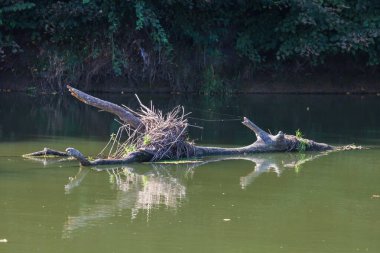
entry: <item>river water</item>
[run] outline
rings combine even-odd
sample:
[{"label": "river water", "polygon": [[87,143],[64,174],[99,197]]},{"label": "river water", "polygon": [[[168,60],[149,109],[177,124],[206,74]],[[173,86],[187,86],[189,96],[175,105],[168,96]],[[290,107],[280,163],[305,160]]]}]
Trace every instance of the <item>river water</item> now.
[{"label": "river water", "polygon": [[[192,111],[190,123],[204,128],[191,128],[190,137],[200,144],[225,146],[236,146],[251,143],[255,139],[253,134],[236,120],[245,115],[263,128],[275,133],[280,130],[293,134],[299,128],[307,138],[336,145],[355,143],[370,149],[331,153],[327,155],[315,153],[287,153],[250,155],[235,159],[221,160],[214,158],[203,159],[204,163],[175,165],[155,164],[133,164],[122,167],[81,168],[75,160],[33,160],[22,158],[22,154],[42,149],[46,146],[61,150],[71,146],[80,150],[86,155],[95,156],[107,142],[111,133],[117,131],[118,125],[113,116],[82,104],[68,96],[48,95],[30,96],[12,93],[0,97],[0,238],[8,241],[0,243],[0,252],[243,252],[380,252],[380,246],[380,98],[375,96],[245,95],[219,97],[144,95],[141,99],[148,104],[150,99],[165,111],[179,104],[185,105],[185,111]],[[137,104],[133,96],[97,94],[101,97],[136,109]]]}]

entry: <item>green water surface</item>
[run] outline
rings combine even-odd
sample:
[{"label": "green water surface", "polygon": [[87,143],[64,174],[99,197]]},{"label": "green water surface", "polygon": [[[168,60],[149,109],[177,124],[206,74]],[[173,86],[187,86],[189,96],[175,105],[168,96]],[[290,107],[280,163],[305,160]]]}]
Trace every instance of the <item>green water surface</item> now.
[{"label": "green water surface", "polygon": [[[265,129],[293,133],[299,128],[309,138],[337,145],[356,143],[371,149],[331,153],[327,155],[315,153],[285,153],[252,155],[224,160],[215,157],[204,159],[198,164],[165,165],[161,164],[133,164],[123,167],[81,168],[75,160],[33,160],[22,158],[21,154],[39,150],[46,146],[61,150],[73,146],[87,155],[95,156],[107,142],[110,133],[117,130],[118,124],[112,116],[77,102],[70,97],[52,96],[28,96],[21,94],[0,95],[0,239],[7,239],[7,243],[0,243],[0,252],[258,252],[263,253],[292,252],[380,252],[380,98],[375,96],[252,95],[211,98],[193,96],[185,97],[157,96],[141,96],[146,103],[150,100],[165,110],[182,103],[187,111],[192,111],[190,122],[205,129],[193,128],[189,134],[200,144],[231,146],[247,144],[255,140],[253,134],[236,120],[245,115]],[[131,96],[109,96],[97,94],[101,97],[136,108],[137,104]],[[198,118],[224,121],[202,121]]]}]

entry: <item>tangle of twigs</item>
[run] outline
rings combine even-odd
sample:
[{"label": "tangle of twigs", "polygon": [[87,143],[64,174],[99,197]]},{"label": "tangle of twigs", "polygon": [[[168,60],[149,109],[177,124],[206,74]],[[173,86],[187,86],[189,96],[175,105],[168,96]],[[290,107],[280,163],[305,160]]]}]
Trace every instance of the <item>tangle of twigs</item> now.
[{"label": "tangle of twigs", "polygon": [[144,105],[136,95],[138,101],[140,105],[140,110],[137,112],[125,107],[139,117],[142,123],[138,128],[133,129],[128,125],[121,125],[116,134],[112,134],[109,142],[100,154],[102,154],[109,149],[108,158],[112,158],[116,159],[125,157],[128,153],[139,150],[143,150],[147,152],[152,153],[153,157],[150,161],[156,161],[166,159],[177,159],[191,156],[192,146],[188,139],[188,124],[183,106],[178,106],[164,115],[160,110],[154,108],[151,102],[150,108]]}]

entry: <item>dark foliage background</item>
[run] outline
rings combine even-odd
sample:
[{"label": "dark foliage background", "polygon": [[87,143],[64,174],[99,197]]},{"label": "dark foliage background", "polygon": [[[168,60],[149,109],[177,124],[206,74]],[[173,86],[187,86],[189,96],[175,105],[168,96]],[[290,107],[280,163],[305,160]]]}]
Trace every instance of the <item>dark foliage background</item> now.
[{"label": "dark foliage background", "polygon": [[0,7],[0,71],[30,75],[32,82],[46,89],[61,90],[67,82],[74,82],[86,89],[110,79],[126,79],[129,86],[137,86],[143,83],[154,87],[163,83],[174,91],[200,91],[206,93],[226,92],[237,87],[230,86],[233,80],[249,79],[258,74],[274,73],[301,74],[312,72],[337,71],[376,72],[380,61],[379,29],[380,25],[380,1],[362,0],[233,0],[164,0],[160,1],[138,0],[68,0],[64,1],[34,0],[2,0]]}]

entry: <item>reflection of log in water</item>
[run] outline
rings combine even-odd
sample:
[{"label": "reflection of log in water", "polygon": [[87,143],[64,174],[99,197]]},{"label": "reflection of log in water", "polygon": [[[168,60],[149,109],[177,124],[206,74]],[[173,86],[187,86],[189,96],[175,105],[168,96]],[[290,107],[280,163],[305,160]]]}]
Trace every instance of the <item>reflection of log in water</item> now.
[{"label": "reflection of log in water", "polygon": [[31,157],[23,157],[30,160],[41,163],[45,166],[53,164],[70,160],[72,160],[73,159],[69,157],[67,158],[61,158],[53,157],[55,158],[47,157],[35,157],[29,156]]},{"label": "reflection of log in water", "polygon": [[304,163],[314,160],[319,157],[324,156],[330,153],[330,151],[323,152],[293,153],[260,154],[238,156],[229,156],[223,157],[209,158],[199,163],[193,164],[192,169],[196,167],[210,163],[219,162],[229,160],[244,160],[252,162],[254,165],[254,170],[247,175],[240,178],[240,184],[242,189],[244,189],[248,186],[259,176],[263,173],[272,172],[276,173],[278,177],[279,177],[284,169],[289,168],[295,168],[297,173]]},{"label": "reflection of log in water", "polygon": [[[152,171],[146,174],[137,174],[132,168],[126,167],[107,169],[110,176],[110,182],[118,191],[114,200],[100,200],[94,204],[82,206],[79,211],[79,215],[68,217],[63,229],[63,237],[66,238],[70,237],[72,232],[76,230],[93,224],[104,219],[115,216],[123,210],[131,210],[131,219],[135,219],[140,211],[145,211],[148,221],[151,214],[151,210],[160,206],[164,206],[173,209],[177,208],[186,195],[186,187],[181,184],[180,180],[181,178],[164,175],[158,170]],[[65,187],[65,189],[71,189],[79,185],[83,178],[84,172],[80,171]]]},{"label": "reflection of log in water", "polygon": [[[71,237],[72,232],[84,227],[93,225],[103,220],[117,215],[124,210],[131,210],[131,219],[136,218],[140,211],[145,211],[148,221],[153,209],[162,206],[172,209],[178,208],[186,196],[186,187],[180,182],[189,177],[194,173],[194,168],[210,163],[228,160],[246,160],[254,163],[254,170],[247,175],[240,178],[240,185],[243,190],[255,181],[254,180],[263,173],[274,172],[279,176],[285,168],[294,168],[299,169],[301,165],[305,163],[327,154],[328,153],[310,153],[306,154],[298,153],[287,153],[283,154],[264,154],[236,157],[224,157],[212,158],[198,163],[175,165],[176,169],[173,170],[173,165],[159,164],[152,164],[152,168],[148,173],[140,174],[135,169],[128,167],[101,169],[107,171],[110,177],[110,182],[117,191],[115,200],[99,200],[95,203],[81,206],[78,215],[73,215],[68,217],[63,229],[63,238]],[[67,193],[71,193],[73,188],[79,186],[89,170],[83,168],[70,181],[65,187]],[[172,171],[177,172],[173,175]]]},{"label": "reflection of log in water", "polygon": [[186,188],[179,181],[179,179],[173,177],[161,175],[160,173],[151,173],[144,175],[140,175],[133,172],[133,169],[126,167],[123,168],[108,170],[109,173],[114,180],[112,180],[120,191],[128,192],[135,188],[136,198],[134,206],[132,208],[132,218],[135,218],[139,211],[140,210],[146,210],[149,218],[150,209],[163,205],[170,208],[176,208],[184,198],[186,193]]},{"label": "reflection of log in water", "polygon": [[81,166],[78,172],[74,177],[70,177],[69,180],[69,182],[64,186],[65,190],[66,195],[67,194],[71,193],[72,190],[80,185],[83,180],[90,170],[90,169],[82,167]]},{"label": "reflection of log in water", "polygon": [[128,195],[126,192],[120,191],[116,193],[116,198],[113,200],[99,200],[95,203],[91,204],[85,204],[81,206],[77,215],[69,215],[64,225],[63,229],[62,238],[70,238],[73,232],[82,228],[95,225],[96,223],[108,218],[113,217],[119,214],[121,210],[130,209],[134,206],[135,200],[136,192],[130,191]]},{"label": "reflection of log in water", "polygon": [[291,153],[283,155],[284,154],[277,154],[277,158],[271,157],[273,155],[266,155],[251,157],[246,157],[245,160],[251,161],[255,164],[255,168],[252,172],[245,176],[240,178],[240,184],[242,189],[244,189],[250,185],[257,177],[263,173],[270,172],[272,171],[276,173],[278,177],[279,177],[284,169],[289,168],[295,168],[297,173],[302,165],[307,162],[328,154],[328,152],[323,152],[321,153]]}]

